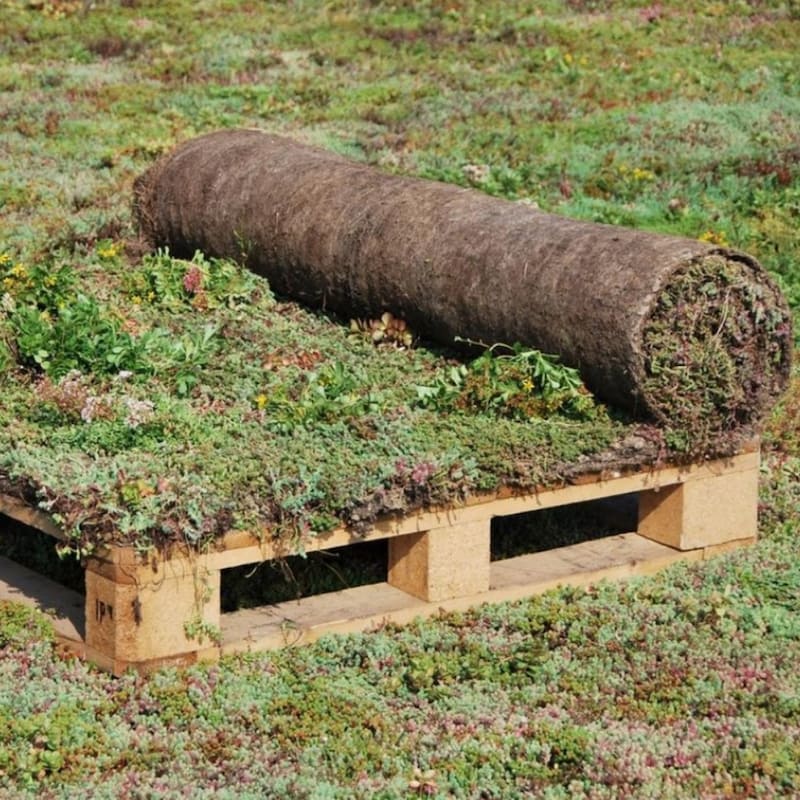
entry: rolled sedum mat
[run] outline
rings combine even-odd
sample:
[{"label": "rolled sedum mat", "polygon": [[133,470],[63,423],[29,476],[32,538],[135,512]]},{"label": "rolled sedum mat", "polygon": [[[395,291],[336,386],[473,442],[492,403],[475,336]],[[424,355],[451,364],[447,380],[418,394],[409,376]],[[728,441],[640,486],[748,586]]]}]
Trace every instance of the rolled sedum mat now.
[{"label": "rolled sedum mat", "polygon": [[236,258],[269,280],[276,293],[350,316],[378,316],[385,310],[405,319],[416,333],[450,345],[457,336],[490,344],[519,342],[559,356],[565,363],[579,368],[586,383],[599,397],[673,428],[721,432],[755,424],[789,380],[792,335],[789,310],[775,283],[752,256],[693,240],[568,219],[452,185],[390,175],[323,150],[255,130],[225,130],[190,140],[158,162],[135,182],[135,211],[143,234],[152,246],[167,246],[174,255],[189,257],[198,249],[212,256]]}]

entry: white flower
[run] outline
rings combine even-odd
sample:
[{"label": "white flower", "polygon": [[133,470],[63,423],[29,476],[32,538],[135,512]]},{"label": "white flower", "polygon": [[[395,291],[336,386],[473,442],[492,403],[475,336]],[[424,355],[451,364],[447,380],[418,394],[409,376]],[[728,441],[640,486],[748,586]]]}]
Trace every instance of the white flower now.
[{"label": "white flower", "polygon": [[93,420],[97,412],[100,401],[98,397],[94,396],[90,396],[86,398],[83,408],[81,409],[80,416],[84,422],[89,423]]},{"label": "white flower", "polygon": [[128,413],[125,419],[125,424],[129,427],[134,429],[147,422],[152,418],[154,410],[154,405],[152,401],[146,400],[140,400],[127,396],[123,399],[128,409]]},{"label": "white flower", "polygon": [[473,183],[483,183],[489,177],[490,171],[490,167],[485,164],[467,164],[462,167],[462,172],[469,181]]}]

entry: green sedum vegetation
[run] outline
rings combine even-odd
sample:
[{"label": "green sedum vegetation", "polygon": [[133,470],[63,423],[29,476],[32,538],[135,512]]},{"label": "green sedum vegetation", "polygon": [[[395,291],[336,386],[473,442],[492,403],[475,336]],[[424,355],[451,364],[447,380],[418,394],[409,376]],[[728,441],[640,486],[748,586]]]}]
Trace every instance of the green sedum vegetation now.
[{"label": "green sedum vegetation", "polygon": [[578,455],[602,451],[628,430],[593,401],[577,374],[546,355],[517,347],[499,354],[494,347],[467,364],[392,340],[381,341],[273,297],[265,281],[231,263],[197,256],[186,262],[162,252],[144,256],[133,270],[114,244],[102,240],[84,255],[81,271],[63,260],[30,266],[4,255],[0,271],[4,294],[5,398],[0,414],[6,423],[0,437],[5,446],[0,462],[8,489],[30,494],[64,526],[70,547],[81,556],[103,541],[126,541],[144,550],[180,540],[201,547],[234,526],[269,535],[293,536],[330,530],[343,522],[359,530],[383,513],[454,500],[506,484],[528,487],[552,478]]},{"label": "green sedum vegetation", "polygon": [[800,714],[797,664],[800,648],[795,504],[791,524],[781,523],[775,486],[764,489],[775,510],[757,547],[706,563],[675,566],[655,577],[583,590],[567,589],[519,603],[488,606],[398,628],[390,626],[361,635],[329,636],[308,647],[227,659],[218,665],[163,670],[145,678],[130,672],[118,680],[55,653],[49,643],[30,638],[10,648],[0,635],[0,788],[6,797],[73,797],[78,791],[99,798],[134,796],[183,797],[188,786],[197,797],[467,798],[792,797],[800,790]]},{"label": "green sedum vegetation", "polygon": [[[446,180],[567,215],[695,237],[752,252],[780,282],[794,310],[800,303],[800,62],[800,10],[794,0],[720,2],[551,0],[528,2],[310,0],[294,3],[0,0],[0,297],[0,470],[2,485],[59,516],[78,554],[113,534],[148,549],[178,537],[200,546],[236,525],[294,533],[367,523],[377,513],[509,485],[530,486],[625,439],[631,423],[589,402],[573,375],[539,353],[498,347],[468,364],[446,352],[408,348],[408,332],[390,318],[348,326],[274,298],[266,284],[229,263],[142,253],[130,222],[131,183],[155,158],[188,137],[225,126],[256,126],[318,144],[389,171]],[[116,680],[57,654],[42,616],[0,603],[0,794],[6,797],[285,797],[791,797],[800,794],[798,517],[800,513],[800,385],[796,375],[790,392],[766,425],[760,544],[747,551],[620,586],[603,585],[357,636],[328,638],[311,647]],[[535,372],[554,371],[567,408],[530,420],[546,394]]]}]

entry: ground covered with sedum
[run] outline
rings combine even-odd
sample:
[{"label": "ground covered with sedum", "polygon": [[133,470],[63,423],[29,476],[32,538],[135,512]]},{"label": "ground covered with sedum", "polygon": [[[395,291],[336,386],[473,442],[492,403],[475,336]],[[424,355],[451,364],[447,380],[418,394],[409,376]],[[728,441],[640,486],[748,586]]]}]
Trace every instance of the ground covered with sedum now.
[{"label": "ground covered with sedum", "polygon": [[[178,537],[200,546],[238,525],[288,536],[368,523],[374,514],[569,476],[569,469],[692,449],[675,431],[668,440],[587,396],[579,376],[516,342],[487,342],[467,356],[429,347],[397,318],[328,318],[287,302],[233,262],[143,252],[130,213],[133,179],[181,141],[222,127],[256,127],[330,149],[392,173],[444,180],[571,217],[685,236],[750,253],[772,274],[796,311],[800,298],[800,99],[798,91],[800,19],[795,2],[438,2],[154,3],[1,0],[0,7],[0,479],[3,489],[57,514],[78,555],[112,535],[146,548]],[[796,369],[788,396],[765,424],[759,544],[747,550],[622,585],[600,586],[349,637],[327,638],[313,646],[138,677],[109,678],[52,647],[45,617],[0,604],[0,797],[223,797],[716,798],[791,797],[800,795],[800,634],[798,524],[800,517],[800,399]]]}]

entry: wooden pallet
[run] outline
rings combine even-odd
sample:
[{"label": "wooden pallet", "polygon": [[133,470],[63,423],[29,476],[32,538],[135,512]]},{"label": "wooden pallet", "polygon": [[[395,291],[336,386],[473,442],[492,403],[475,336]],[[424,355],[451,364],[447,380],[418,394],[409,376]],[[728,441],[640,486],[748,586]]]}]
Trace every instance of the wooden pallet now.
[{"label": "wooden pallet", "polygon": [[[0,558],[0,599],[10,596],[62,611],[56,626],[63,640],[78,653],[117,675],[130,667],[146,670],[165,664],[188,664],[230,653],[311,641],[324,633],[360,631],[385,621],[404,622],[443,610],[461,610],[482,602],[520,599],[562,585],[576,585],[651,573],[675,561],[702,559],[719,552],[756,541],[759,458],[757,448],[731,458],[687,466],[590,475],[576,483],[522,495],[503,493],[473,497],[463,505],[424,511],[377,522],[367,534],[356,536],[344,529],[304,542],[306,552],[379,539],[388,539],[387,582],[224,615],[220,612],[220,576],[223,569],[290,555],[276,543],[260,541],[246,532],[233,532],[223,537],[214,551],[202,554],[177,550],[162,558],[144,558],[128,547],[112,546],[87,561],[85,599]],[[638,492],[638,531],[490,563],[490,528],[491,518]],[[0,512],[58,537],[60,531],[46,515],[6,496],[0,496]]]}]

